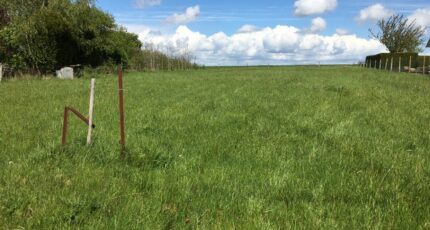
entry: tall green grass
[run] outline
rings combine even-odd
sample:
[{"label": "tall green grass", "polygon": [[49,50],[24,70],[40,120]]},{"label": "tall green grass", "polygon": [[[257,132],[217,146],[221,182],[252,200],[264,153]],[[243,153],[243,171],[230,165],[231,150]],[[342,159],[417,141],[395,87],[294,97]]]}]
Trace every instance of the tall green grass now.
[{"label": "tall green grass", "polygon": [[84,113],[88,111],[89,79],[70,81],[48,80],[26,80],[1,82],[0,91],[0,228],[53,229],[72,228],[95,229],[233,229],[345,228],[430,229],[430,78],[419,75],[391,73],[352,67],[262,67],[258,68],[212,68],[195,71],[125,74],[126,129],[128,158],[123,161],[119,159],[119,130],[117,84],[114,76],[98,76],[96,87],[94,145],[86,147],[86,127],[80,120],[71,117],[68,144],[64,151],[60,151],[63,107],[69,104]]}]

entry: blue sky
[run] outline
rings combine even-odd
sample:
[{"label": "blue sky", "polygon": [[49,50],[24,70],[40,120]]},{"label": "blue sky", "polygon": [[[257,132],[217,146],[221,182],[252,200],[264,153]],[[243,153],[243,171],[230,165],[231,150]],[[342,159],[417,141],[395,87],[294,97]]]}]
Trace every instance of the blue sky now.
[{"label": "blue sky", "polygon": [[[396,13],[400,13],[417,20],[419,24],[428,30],[430,23],[430,2],[426,0],[384,0],[378,1],[360,0],[268,0],[264,1],[224,0],[213,1],[203,0],[184,0],[180,1],[166,0],[126,0],[122,1],[98,0],[97,6],[113,15],[119,24],[126,27],[130,31],[136,33],[143,42],[152,44],[157,49],[166,51],[168,45],[172,55],[178,55],[187,52],[192,54],[197,62],[208,65],[235,64],[289,64],[322,62],[331,63],[351,63],[359,61],[367,54],[383,51],[384,47],[369,38],[368,29],[376,24],[376,20]],[[363,52],[359,52],[354,46],[363,46]],[[283,37],[292,37],[292,42]]]}]

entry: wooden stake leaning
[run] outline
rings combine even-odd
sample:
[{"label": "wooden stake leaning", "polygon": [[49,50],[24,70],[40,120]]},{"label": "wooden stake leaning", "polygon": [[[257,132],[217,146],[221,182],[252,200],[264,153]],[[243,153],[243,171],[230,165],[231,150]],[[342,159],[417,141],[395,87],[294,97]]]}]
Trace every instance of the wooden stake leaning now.
[{"label": "wooden stake leaning", "polygon": [[91,79],[90,92],[89,110],[89,122],[87,138],[87,145],[90,145],[92,142],[93,118],[94,103],[95,85],[95,79]]},{"label": "wooden stake leaning", "polygon": [[[67,139],[68,123],[68,116],[69,112],[72,112],[74,114],[81,120],[86,124],[89,125],[89,121],[85,116],[80,113],[75,109],[70,107],[65,107],[64,111],[63,128],[61,145],[63,149],[65,147]],[[93,130],[95,127],[94,122],[92,125]]]},{"label": "wooden stake leaning", "polygon": [[92,131],[95,127],[93,120],[94,95],[95,82],[95,78],[91,80],[90,95],[89,116],[88,120],[83,114],[82,114],[75,109],[71,107],[65,107],[64,111],[63,120],[63,127],[61,145],[61,146],[63,150],[66,144],[68,128],[68,118],[69,112],[73,113],[75,115],[87,125],[88,125],[88,129],[87,144],[91,144],[91,139]]}]

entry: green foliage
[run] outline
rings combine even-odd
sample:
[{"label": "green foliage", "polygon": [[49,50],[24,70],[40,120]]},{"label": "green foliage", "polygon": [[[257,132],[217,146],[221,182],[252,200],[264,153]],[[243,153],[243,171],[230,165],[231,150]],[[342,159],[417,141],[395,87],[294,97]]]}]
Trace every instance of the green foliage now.
[{"label": "green foliage", "polygon": [[131,34],[116,25],[112,16],[96,8],[92,1],[85,0],[77,1],[64,0],[24,1],[20,4],[15,1],[0,0],[0,4],[5,4],[3,9],[11,20],[8,24],[0,28],[0,52],[0,60],[18,69],[30,68],[40,72],[47,72],[52,71],[60,67],[75,64],[81,64],[96,67],[107,62],[122,63],[127,64],[130,55],[139,51],[142,45],[136,35]]},{"label": "green foliage", "polygon": [[70,120],[68,145],[63,153],[59,149],[64,105],[70,105],[85,113],[88,109],[89,78],[72,81],[44,80],[5,81],[0,87],[0,228],[11,229],[282,229],[428,229],[430,225],[430,124],[429,78],[419,75],[409,75],[349,67],[282,67],[244,68],[208,68],[204,70],[129,74],[124,75],[128,158],[124,161],[119,159],[118,107],[117,83],[114,77],[100,77],[96,84],[94,144],[86,147],[86,126],[74,116]]},{"label": "green foliage", "polygon": [[159,51],[149,49],[145,49],[134,54],[130,62],[130,69],[137,71],[155,71],[160,70],[164,71],[185,70],[196,69],[200,67],[196,64],[193,64],[186,55],[178,56],[173,56],[169,57],[169,56]]},{"label": "green foliage", "polygon": [[378,22],[378,26],[380,31],[376,34],[371,30],[369,30],[372,36],[380,41],[391,53],[414,52],[420,52],[424,41],[423,38],[425,34],[425,28],[421,28],[420,26],[416,25],[415,21],[411,21],[407,18],[402,15],[394,15],[387,19],[382,19]]}]

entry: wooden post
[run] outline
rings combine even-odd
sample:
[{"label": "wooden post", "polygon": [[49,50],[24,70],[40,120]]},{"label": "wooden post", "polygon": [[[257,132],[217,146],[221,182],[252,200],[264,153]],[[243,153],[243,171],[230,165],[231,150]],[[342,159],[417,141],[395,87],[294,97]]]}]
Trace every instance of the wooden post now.
[{"label": "wooden post", "polygon": [[401,71],[401,56],[399,56],[399,67],[398,68],[400,74]]},{"label": "wooden post", "polygon": [[390,70],[392,73],[393,69],[393,56],[391,59],[391,63]]},{"label": "wooden post", "polygon": [[0,83],[2,80],[3,72],[3,68],[1,62],[0,64]]},{"label": "wooden post", "polygon": [[[64,112],[63,132],[62,137],[62,148],[65,146],[67,137],[68,123],[68,113],[71,112],[74,114],[86,124],[89,125],[90,123],[90,121],[83,115],[76,110],[71,107],[65,107]],[[95,127],[94,122],[92,125],[93,130]]]},{"label": "wooden post", "polygon": [[425,74],[425,71],[426,67],[425,69],[426,56],[423,56],[423,74]]},{"label": "wooden post", "polygon": [[387,70],[388,62],[388,58],[386,58],[385,67],[385,72]]},{"label": "wooden post", "polygon": [[374,64],[374,68],[377,69],[377,60],[375,58]]},{"label": "wooden post", "polygon": [[87,145],[89,145],[92,143],[92,139],[93,121],[93,116],[94,102],[95,84],[95,78],[91,79],[90,92],[89,110],[89,122],[87,140]]},{"label": "wooden post", "polygon": [[63,119],[63,125],[62,140],[61,144],[62,148],[64,148],[66,143],[67,138],[68,122],[68,110],[67,106],[64,110]]},{"label": "wooden post", "polygon": [[123,78],[122,65],[120,65],[118,69],[118,79],[119,93],[119,97],[120,117],[120,137],[121,153],[120,155],[123,160],[125,157],[125,124],[124,109],[124,105],[123,86]]},{"label": "wooden post", "polygon": [[379,70],[382,70],[382,59],[380,57],[379,62]]},{"label": "wooden post", "polygon": [[409,63],[409,70],[408,70],[410,74],[411,70],[412,60],[412,56],[410,56]]}]

